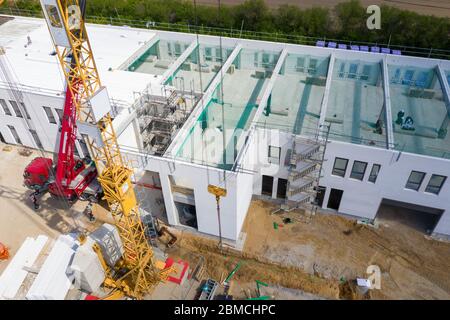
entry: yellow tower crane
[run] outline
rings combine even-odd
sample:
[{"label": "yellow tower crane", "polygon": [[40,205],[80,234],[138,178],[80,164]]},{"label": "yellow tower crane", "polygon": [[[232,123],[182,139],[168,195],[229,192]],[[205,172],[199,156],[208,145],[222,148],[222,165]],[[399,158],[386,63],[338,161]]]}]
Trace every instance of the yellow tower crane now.
[{"label": "yellow tower crane", "polygon": [[131,181],[132,170],[127,166],[121,154],[114,129],[110,112],[111,106],[106,88],[102,87],[84,22],[85,0],[40,0],[53,42],[77,113],[77,125],[80,132],[86,139],[98,173],[98,180],[103,188],[104,198],[107,202],[124,247],[124,257],[116,268],[122,272],[107,271],[105,286],[119,290],[128,296],[140,299],[157,284],[167,278],[171,270],[163,268],[163,263],[153,261],[153,252],[146,238],[140,217],[138,205]]}]

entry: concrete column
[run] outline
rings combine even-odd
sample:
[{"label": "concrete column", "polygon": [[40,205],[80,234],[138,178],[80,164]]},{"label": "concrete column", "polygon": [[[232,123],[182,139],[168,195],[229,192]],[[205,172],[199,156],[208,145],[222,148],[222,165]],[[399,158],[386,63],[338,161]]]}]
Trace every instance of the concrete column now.
[{"label": "concrete column", "polygon": [[436,68],[437,75],[440,82],[447,110],[447,115],[443,120],[443,121],[439,130],[439,136],[444,138],[447,133],[447,129],[449,125],[450,121],[450,86],[448,82],[444,71],[439,64]]},{"label": "concrete column", "polygon": [[277,197],[278,180],[280,178],[276,178],[274,177],[273,185],[272,198],[276,199]]},{"label": "concrete column", "polygon": [[174,74],[181,66],[185,61],[192,53],[198,46],[197,39],[190,44],[190,45],[182,54],[171,66],[168,70],[164,73],[160,82],[162,84],[166,84],[166,83]]},{"label": "concrete column", "polygon": [[386,115],[385,119],[386,123],[387,139],[387,145],[388,149],[395,149],[394,128],[393,130],[392,110],[391,105],[390,90],[389,75],[387,61],[386,56],[383,57],[382,66],[383,85],[384,93],[384,111]]},{"label": "concrete column", "polygon": [[279,57],[276,65],[274,69],[271,77],[269,81],[261,98],[257,103],[258,105],[258,109],[253,119],[252,127],[254,126],[253,124],[257,122],[262,112],[268,107],[268,110],[270,110],[270,102],[273,89],[281,69],[284,64],[286,58],[288,54],[287,49],[283,49]]},{"label": "concrete column", "polygon": [[175,206],[172,192],[169,178],[167,174],[160,173],[160,177],[163,196],[165,205],[167,218],[170,225],[179,225],[179,218],[177,210]]},{"label": "concrete column", "polygon": [[[325,123],[325,121],[327,110],[328,101],[331,88],[334,66],[336,58],[335,57],[334,53],[330,54],[330,59],[328,68],[326,84],[323,99],[322,101],[319,125],[318,129],[320,133],[320,129]],[[322,136],[322,134],[319,135]]]}]

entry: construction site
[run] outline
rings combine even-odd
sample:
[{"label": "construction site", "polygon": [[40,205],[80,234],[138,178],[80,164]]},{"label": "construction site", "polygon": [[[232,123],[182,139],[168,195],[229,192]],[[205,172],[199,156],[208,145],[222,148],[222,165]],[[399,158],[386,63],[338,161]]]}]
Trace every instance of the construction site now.
[{"label": "construction site", "polygon": [[395,49],[320,41],[310,46],[154,30],[150,23],[146,29],[85,23],[85,0],[41,0],[44,19],[0,14],[0,194],[0,300],[293,300],[450,299],[450,187],[447,177],[450,171],[450,61],[409,56]]}]

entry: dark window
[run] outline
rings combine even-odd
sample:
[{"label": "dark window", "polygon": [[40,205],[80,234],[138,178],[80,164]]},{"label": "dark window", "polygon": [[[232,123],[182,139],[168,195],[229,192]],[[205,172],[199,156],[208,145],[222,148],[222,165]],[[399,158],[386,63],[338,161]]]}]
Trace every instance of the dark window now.
[{"label": "dark window", "polygon": [[6,101],[2,99],[0,99],[0,103],[6,115],[11,116],[12,114],[10,110],[7,105]]},{"label": "dark window", "polygon": [[332,172],[332,174],[337,176],[344,177],[345,177],[345,175],[348,163],[348,159],[338,158],[336,158]]},{"label": "dark window", "polygon": [[425,192],[427,192],[432,193],[437,195],[440,191],[445,182],[447,177],[439,175],[435,175],[433,174],[426,188]]},{"label": "dark window", "polygon": [[31,118],[28,112],[27,108],[24,103],[20,102],[22,103],[20,103],[26,115],[27,119],[31,120]]},{"label": "dark window", "polygon": [[61,123],[62,123],[63,114],[63,110],[61,109],[55,109],[56,112],[58,116],[60,124]]},{"label": "dark window", "polygon": [[43,108],[47,116],[49,122],[53,124],[56,124],[56,120],[51,109],[51,108],[44,106],[43,107]]},{"label": "dark window", "polygon": [[269,146],[268,157],[268,161],[269,163],[278,164],[280,163],[280,159],[281,149],[280,147]]},{"label": "dark window", "polygon": [[23,118],[23,116],[16,102],[11,100],[9,101],[17,117]]},{"label": "dark window", "polygon": [[412,171],[407,182],[405,187],[408,189],[414,190],[417,191],[419,190],[425,176],[425,173],[416,171]]},{"label": "dark window", "polygon": [[372,169],[369,176],[368,181],[374,183],[376,182],[377,178],[381,168],[381,165],[377,164],[374,164],[372,167]]},{"label": "dark window", "polygon": [[13,126],[8,125],[8,127],[16,143],[17,144],[22,145],[22,144],[21,140],[16,130]]},{"label": "dark window", "polygon": [[262,178],[262,193],[263,195],[272,196],[273,186],[273,182],[274,178],[270,176],[267,176],[263,175]]},{"label": "dark window", "polygon": [[367,163],[365,162],[358,161],[354,161],[350,177],[351,178],[359,180],[363,180],[365,172],[367,167]]},{"label": "dark window", "polygon": [[29,130],[34,140],[36,145],[39,149],[43,149],[43,147],[38,135],[36,131],[31,129]]}]

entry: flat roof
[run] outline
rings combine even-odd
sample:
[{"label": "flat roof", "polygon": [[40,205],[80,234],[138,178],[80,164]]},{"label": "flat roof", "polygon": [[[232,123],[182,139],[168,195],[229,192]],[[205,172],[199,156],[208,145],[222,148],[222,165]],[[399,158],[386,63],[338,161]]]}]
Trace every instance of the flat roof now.
[{"label": "flat roof", "polygon": [[[54,49],[48,29],[44,20],[40,19],[20,17],[15,18],[0,25],[0,46],[5,47],[7,59],[13,71],[14,81],[28,87],[31,92],[35,88],[59,91],[65,91],[64,84],[64,77],[56,56],[51,55]],[[120,65],[126,61],[133,53],[137,51],[147,42],[157,35],[154,32],[123,27],[116,27],[104,25],[95,25],[87,24],[88,33],[103,86],[107,86],[111,98],[129,103],[134,101],[133,92],[141,92],[152,81],[153,77],[147,74],[133,74],[119,69]]]},{"label": "flat roof", "polygon": [[[450,61],[406,56],[241,39],[122,27],[88,24],[88,30],[93,50],[103,83],[108,86],[111,97],[133,103],[135,92],[140,92],[152,85],[152,92],[163,91],[160,87],[168,86],[196,97],[197,105],[168,149],[168,154],[190,161],[217,165],[221,159],[232,154],[236,160],[249,130],[258,127],[272,128],[299,135],[315,135],[323,125],[331,125],[329,139],[450,159],[450,137],[447,133],[450,125]],[[16,17],[0,26],[0,45],[5,46],[8,58],[20,83],[30,86],[63,91],[63,79],[55,57],[50,55],[53,49],[48,31],[42,19]],[[213,153],[205,159],[203,148],[206,128],[213,129],[222,142],[216,144],[221,151]],[[31,37],[31,44],[27,46],[27,36]],[[222,134],[225,128],[232,130]]]}]

